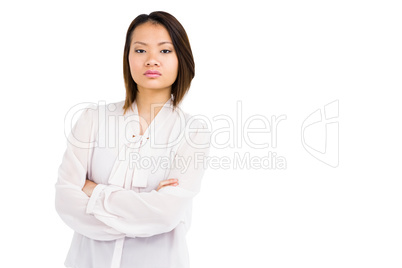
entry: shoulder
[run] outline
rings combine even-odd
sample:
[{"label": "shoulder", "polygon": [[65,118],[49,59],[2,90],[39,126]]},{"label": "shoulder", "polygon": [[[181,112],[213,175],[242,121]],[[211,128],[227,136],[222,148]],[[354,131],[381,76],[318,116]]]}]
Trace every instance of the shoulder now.
[{"label": "shoulder", "polygon": [[98,112],[98,107],[96,103],[80,103],[72,108],[69,112],[71,111],[74,114],[80,114],[76,123],[81,123],[86,124],[90,122],[94,121],[94,117],[96,117]]},{"label": "shoulder", "polygon": [[173,116],[174,114],[173,119],[176,121],[180,121],[181,125],[186,127],[187,128],[208,128],[208,124],[207,122],[209,121],[205,115],[199,114],[189,113],[183,110],[183,109],[180,104],[174,108],[173,106],[170,106]]},{"label": "shoulder", "polygon": [[87,106],[84,110],[85,114],[86,113],[94,119],[101,121],[107,120],[110,116],[122,116],[124,113],[124,105],[125,101],[122,101],[107,103],[105,101],[101,101],[97,103],[92,103]]},{"label": "shoulder", "polygon": [[123,115],[123,111],[124,101],[109,103],[103,101],[96,103],[81,103],[74,113],[78,113],[80,114],[77,121],[77,124],[92,125],[92,127],[97,128],[99,123],[106,121],[109,116],[116,115]]},{"label": "shoulder", "polygon": [[200,114],[192,114],[183,112],[183,118],[185,119],[184,136],[186,141],[185,142],[196,148],[202,148],[209,147],[212,132],[211,128],[212,128],[210,120],[204,115]]},{"label": "shoulder", "polygon": [[125,100],[121,100],[123,101],[114,102],[109,104],[109,110],[114,110],[114,112],[120,115],[123,115],[124,111]]},{"label": "shoulder", "polygon": [[185,122],[186,128],[189,129],[209,129],[211,124],[210,123],[209,119],[204,115],[200,114],[192,114],[184,112],[183,111]]},{"label": "shoulder", "polygon": [[125,102],[124,100],[122,101],[107,103],[103,103],[99,105],[99,109],[102,111],[103,111],[108,115],[123,115],[124,111],[124,106]]}]

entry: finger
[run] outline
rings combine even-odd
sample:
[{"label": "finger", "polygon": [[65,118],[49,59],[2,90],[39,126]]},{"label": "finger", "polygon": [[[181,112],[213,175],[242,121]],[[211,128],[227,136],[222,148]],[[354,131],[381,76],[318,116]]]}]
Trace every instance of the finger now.
[{"label": "finger", "polygon": [[161,181],[157,189],[157,191],[164,187],[169,186],[178,186],[178,182],[173,182],[171,183],[167,181]]},{"label": "finger", "polygon": [[168,181],[172,183],[174,182],[178,182],[178,179],[176,178],[171,178],[164,181]]},{"label": "finger", "polygon": [[172,183],[170,180],[164,180],[160,182],[160,185],[166,185]]},{"label": "finger", "polygon": [[168,180],[164,180],[159,183],[159,185],[165,185],[178,182],[178,179],[166,179]]},{"label": "finger", "polygon": [[176,181],[172,182],[161,182],[160,185],[161,186],[178,185],[178,182]]}]

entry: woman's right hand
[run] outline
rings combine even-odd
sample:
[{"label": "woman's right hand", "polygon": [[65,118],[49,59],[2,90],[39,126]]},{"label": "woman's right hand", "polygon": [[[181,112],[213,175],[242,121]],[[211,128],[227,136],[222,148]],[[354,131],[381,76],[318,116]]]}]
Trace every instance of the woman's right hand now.
[{"label": "woman's right hand", "polygon": [[164,180],[159,183],[157,190],[158,191],[162,188],[168,186],[177,186],[178,184],[178,179],[166,179],[168,180]]}]

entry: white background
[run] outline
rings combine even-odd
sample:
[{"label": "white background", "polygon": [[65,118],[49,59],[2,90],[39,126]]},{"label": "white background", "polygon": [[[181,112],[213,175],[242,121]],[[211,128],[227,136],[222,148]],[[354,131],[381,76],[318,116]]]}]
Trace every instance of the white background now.
[{"label": "white background", "polygon": [[[4,1],[0,4],[1,132],[1,229],[2,267],[62,267],[73,233],[60,219],[54,209],[54,185],[65,148],[64,117],[70,108],[79,103],[105,101],[109,103],[124,100],[125,94],[122,73],[122,57],[126,31],[131,21],[139,14],[160,10],[170,12],[183,24],[189,36],[196,64],[196,76],[181,108],[192,114],[203,114],[210,118],[224,114],[235,118],[237,102],[241,100],[243,119],[259,114],[267,117],[284,115],[288,118],[278,124],[277,148],[255,150],[244,144],[224,149],[212,148],[211,154],[215,156],[231,156],[236,152],[264,155],[269,150],[286,158],[286,170],[260,169],[208,169],[204,177],[202,192],[194,199],[193,222],[188,237],[192,268],[209,267],[270,267],[277,268],[310,267],[401,267],[402,234],[401,199],[401,102],[397,94],[401,87],[402,57],[401,8],[396,1],[250,1],[230,1],[67,1]],[[339,100],[339,166],[334,168],[312,157],[301,144],[301,124],[311,113],[335,100]],[[267,141],[268,136],[256,133],[255,140]]]}]

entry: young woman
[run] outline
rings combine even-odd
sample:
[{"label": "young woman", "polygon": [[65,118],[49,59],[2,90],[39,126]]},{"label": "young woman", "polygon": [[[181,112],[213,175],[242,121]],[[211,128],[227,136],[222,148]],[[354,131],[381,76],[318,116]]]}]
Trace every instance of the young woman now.
[{"label": "young woman", "polygon": [[71,131],[58,175],[56,186],[56,209],[63,221],[75,231],[71,246],[65,263],[66,267],[87,268],[170,267],[175,268],[190,267],[185,236],[190,224],[192,199],[199,191],[205,168],[204,161],[209,152],[210,133],[205,122],[194,118],[181,111],[179,104],[189,89],[194,73],[194,62],[187,34],[181,24],[171,15],[165,12],[154,12],[148,15],[143,14],[134,19],[128,29],[124,51],[123,68],[126,91],[126,101],[101,106],[90,105],[85,108]]}]

